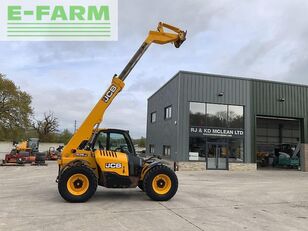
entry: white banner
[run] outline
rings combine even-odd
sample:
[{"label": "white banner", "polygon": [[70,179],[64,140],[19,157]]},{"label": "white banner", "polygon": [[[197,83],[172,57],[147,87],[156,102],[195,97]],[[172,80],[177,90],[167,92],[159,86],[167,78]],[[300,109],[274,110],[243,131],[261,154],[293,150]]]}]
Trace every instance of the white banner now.
[{"label": "white banner", "polygon": [[118,39],[118,4],[117,0],[31,0],[24,1],[16,0],[0,0],[0,41],[114,41]]}]

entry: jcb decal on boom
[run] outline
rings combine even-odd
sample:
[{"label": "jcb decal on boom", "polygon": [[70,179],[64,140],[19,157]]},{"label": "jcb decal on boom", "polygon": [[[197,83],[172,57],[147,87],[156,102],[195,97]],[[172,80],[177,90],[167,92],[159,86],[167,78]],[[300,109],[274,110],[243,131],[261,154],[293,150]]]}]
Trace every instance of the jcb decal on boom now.
[{"label": "jcb decal on boom", "polygon": [[105,103],[109,103],[108,102],[113,95],[116,91],[117,90],[116,86],[112,85],[107,91],[103,97],[102,99]]},{"label": "jcb decal on boom", "polygon": [[120,163],[106,163],[105,166],[105,168],[117,169],[122,168],[122,164]]}]

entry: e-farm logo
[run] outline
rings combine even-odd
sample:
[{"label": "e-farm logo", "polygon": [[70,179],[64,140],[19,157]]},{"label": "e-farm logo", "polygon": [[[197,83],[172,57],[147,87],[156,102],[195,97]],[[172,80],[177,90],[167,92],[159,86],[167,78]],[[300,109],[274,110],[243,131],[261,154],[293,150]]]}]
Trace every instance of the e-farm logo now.
[{"label": "e-farm logo", "polygon": [[5,41],[19,40],[36,41],[95,41],[113,41],[117,40],[118,32],[118,4],[117,0],[46,0],[42,1],[38,0],[25,1],[15,0],[1,0],[0,7],[0,40]]}]

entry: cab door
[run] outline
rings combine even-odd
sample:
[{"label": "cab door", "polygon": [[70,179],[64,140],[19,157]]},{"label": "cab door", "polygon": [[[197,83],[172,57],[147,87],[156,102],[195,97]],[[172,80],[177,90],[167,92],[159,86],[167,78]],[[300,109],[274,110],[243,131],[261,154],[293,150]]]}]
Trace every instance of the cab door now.
[{"label": "cab door", "polygon": [[134,147],[133,143],[127,131],[113,129],[109,129],[107,132],[107,149],[113,151],[117,153],[125,153],[127,158],[128,166],[129,176],[134,176],[139,177],[141,173],[143,166],[143,159],[137,156]]},{"label": "cab door", "polygon": [[101,131],[97,136],[94,147],[96,161],[100,167],[101,170],[106,173],[111,172],[109,173],[114,173],[121,176],[129,176],[129,167],[128,163],[129,147],[126,140],[125,135],[117,132]]}]

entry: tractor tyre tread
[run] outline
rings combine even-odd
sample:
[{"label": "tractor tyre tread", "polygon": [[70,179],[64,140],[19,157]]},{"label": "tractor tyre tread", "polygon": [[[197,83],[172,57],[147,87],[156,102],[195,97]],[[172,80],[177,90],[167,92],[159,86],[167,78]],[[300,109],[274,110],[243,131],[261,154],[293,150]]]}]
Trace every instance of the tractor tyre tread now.
[{"label": "tractor tyre tread", "polygon": [[139,189],[143,191],[144,191],[143,181],[139,181],[138,184]]},{"label": "tractor tyre tread", "polygon": [[[168,167],[164,165],[157,165],[148,171],[145,176],[143,182],[143,186],[144,190],[149,197],[153,200],[158,201],[165,201],[169,200],[176,194],[178,187],[178,180],[176,175],[175,172]],[[164,194],[165,195],[160,195],[155,192],[152,186],[152,182],[154,178],[154,177],[159,174],[163,174],[168,175],[171,181],[171,187],[168,193]]]},{"label": "tractor tyre tread", "polygon": [[[81,166],[72,166],[66,169],[61,175],[59,179],[58,186],[58,190],[63,199],[64,199],[69,202],[78,203],[86,202],[87,201],[95,194],[97,187],[98,183],[97,182],[97,178],[92,169],[84,165],[79,165]],[[87,191],[84,194],[77,196],[70,193],[67,188],[67,181],[72,175],[80,173],[84,175],[88,178],[89,182],[89,187]]]}]

